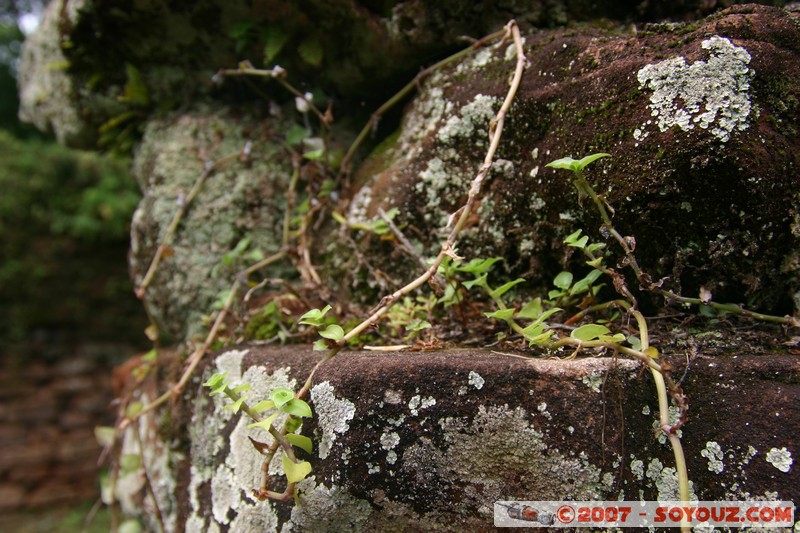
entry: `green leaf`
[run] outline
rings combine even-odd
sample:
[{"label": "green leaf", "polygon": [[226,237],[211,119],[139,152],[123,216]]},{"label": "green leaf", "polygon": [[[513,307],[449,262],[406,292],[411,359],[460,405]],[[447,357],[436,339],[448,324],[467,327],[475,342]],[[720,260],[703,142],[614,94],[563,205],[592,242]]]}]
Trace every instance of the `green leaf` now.
[{"label": "green leaf", "polygon": [[601,158],[607,157],[611,157],[611,155],[607,153],[596,153],[584,157],[575,163],[579,170],[581,170],[593,162]]},{"label": "green leaf", "polygon": [[262,37],[265,42],[264,53],[264,64],[271,64],[281,51],[289,38],[289,35],[281,25],[268,25],[262,33]]},{"label": "green leaf", "polygon": [[467,289],[471,289],[474,285],[482,286],[486,286],[487,278],[488,274],[485,273],[474,279],[469,281],[465,281],[462,283]]},{"label": "green leaf", "polygon": [[626,340],[631,346],[634,350],[640,351],[642,346],[641,341],[638,337],[634,335],[630,335]]},{"label": "green leaf", "polygon": [[547,344],[553,336],[554,331],[548,330],[534,337],[529,340],[529,346],[535,345]]},{"label": "green leaf", "polygon": [[603,342],[615,343],[619,343],[625,340],[625,335],[621,333],[617,333],[613,335],[602,335],[598,337],[598,341],[599,340]]},{"label": "green leaf", "polygon": [[320,160],[324,157],[325,153],[324,147],[319,149],[311,150],[303,153],[303,157],[307,159],[312,161],[316,161]]},{"label": "green leaf", "polygon": [[416,320],[410,324],[406,326],[406,330],[411,331],[419,331],[425,329],[429,329],[432,327],[431,323],[425,320]]},{"label": "green leaf", "polygon": [[586,261],[586,264],[593,267],[593,268],[597,268],[601,266],[603,261],[603,257],[599,257],[594,260],[590,261]]},{"label": "green leaf", "polygon": [[344,331],[342,327],[336,324],[331,324],[324,330],[318,332],[322,337],[336,341],[340,341],[344,336]]},{"label": "green leaf", "polygon": [[94,434],[96,439],[98,443],[101,447],[108,447],[113,445],[115,439],[116,431],[115,427],[109,426],[96,426],[94,429]]},{"label": "green leaf", "polygon": [[312,411],[308,403],[301,399],[297,398],[293,398],[279,408],[292,416],[308,418],[312,416]]},{"label": "green leaf", "polygon": [[659,353],[658,349],[652,346],[651,346],[644,350],[643,349],[643,353],[649,357],[653,359],[658,359],[659,357]]},{"label": "green leaf", "polygon": [[569,288],[572,283],[573,279],[573,274],[570,272],[562,271],[557,275],[553,281],[553,284],[560,289],[565,290]]},{"label": "green leaf", "polygon": [[548,299],[551,300],[562,297],[562,296],[566,295],[566,291],[556,290],[550,290],[548,293]]},{"label": "green leaf", "polygon": [[329,349],[328,343],[323,339],[319,339],[312,344],[313,351],[325,351]]},{"label": "green leaf", "polygon": [[304,40],[298,47],[297,52],[303,61],[315,67],[319,67],[322,62],[324,54],[323,48],[319,41],[313,36]]},{"label": "green leaf", "polygon": [[571,295],[575,295],[580,294],[587,291],[596,280],[602,275],[601,271],[596,269],[591,271],[582,279],[575,283],[568,293]]},{"label": "green leaf", "polygon": [[238,413],[243,403],[245,398],[244,396],[240,396],[236,401],[232,403],[225,406],[224,409],[228,409],[233,411],[234,413]]},{"label": "green leaf", "polygon": [[286,440],[291,444],[300,448],[310,454],[313,453],[313,444],[311,439],[303,435],[298,434],[294,433],[290,433],[285,435]]},{"label": "green leaf", "polygon": [[249,384],[245,383],[234,388],[232,390],[233,393],[239,394],[243,392],[251,390],[252,388]]},{"label": "green leaf", "polygon": [[562,308],[554,307],[540,314],[532,324],[527,327],[540,324],[555,313],[562,311]]},{"label": "green leaf", "polygon": [[523,319],[536,319],[541,315],[543,311],[541,299],[542,298],[538,297],[529,302],[522,308],[517,316]]},{"label": "green leaf", "polygon": [[515,286],[521,283],[525,283],[525,279],[519,278],[518,279],[508,282],[501,286],[489,292],[490,297],[495,299],[499,298],[508,291]]},{"label": "green leaf", "polygon": [[586,166],[600,158],[606,157],[610,157],[610,154],[604,153],[595,153],[578,160],[568,157],[559,159],[547,164],[546,167],[568,170],[577,173],[583,170]]},{"label": "green leaf", "polygon": [[577,240],[580,236],[583,230],[579,229],[578,230],[569,235],[565,238],[563,242],[566,244],[570,244],[576,242]]},{"label": "green leaf", "polygon": [[503,259],[499,257],[492,257],[494,258],[482,259],[473,259],[465,265],[456,267],[457,271],[479,275],[486,272],[496,263]]},{"label": "green leaf", "polygon": [[284,428],[288,435],[297,431],[302,425],[302,420],[299,418],[290,415],[284,423]]},{"label": "green leaf", "polygon": [[251,409],[256,412],[259,413],[272,409],[276,407],[275,403],[271,400],[263,400],[254,405]]},{"label": "green leaf", "polygon": [[271,390],[269,394],[270,398],[274,403],[276,407],[281,408],[285,404],[295,397],[295,393],[290,389],[281,387]]},{"label": "green leaf", "polygon": [[569,243],[568,242],[568,246],[575,247],[582,249],[585,248],[588,242],[589,238],[588,236],[584,236],[573,242]]},{"label": "green leaf", "polygon": [[256,248],[249,251],[243,255],[243,258],[250,262],[255,263],[260,261],[265,258],[264,253],[260,248]]},{"label": "green leaf", "polygon": [[532,338],[537,336],[543,333],[546,329],[546,325],[539,323],[531,324],[522,330],[522,331],[526,338]]},{"label": "green leaf", "polygon": [[284,472],[289,483],[296,483],[302,480],[311,472],[312,468],[311,464],[306,461],[295,463],[284,454],[282,457],[282,463]]},{"label": "green leaf", "polygon": [[278,417],[280,413],[274,413],[268,417],[258,422],[252,423],[247,426],[249,428],[261,428],[268,432],[274,420]]},{"label": "green leaf", "polygon": [[147,362],[154,362],[157,358],[157,351],[154,349],[152,349],[144,355],[142,357],[142,361]]},{"label": "green leaf", "polygon": [[228,372],[222,373],[217,373],[212,376],[202,385],[211,389],[210,395],[222,394],[227,386],[228,381],[227,383],[226,379]]},{"label": "green leaf", "polygon": [[489,318],[494,318],[499,320],[503,320],[505,321],[513,318],[514,314],[516,310],[513,307],[508,309],[499,310],[492,312],[485,312],[484,315]]},{"label": "green leaf", "polygon": [[127,407],[124,414],[128,417],[134,417],[144,408],[144,404],[140,401],[135,401],[130,403]]},{"label": "green leaf", "polygon": [[313,309],[307,312],[300,317],[299,324],[304,324],[316,326],[318,327],[322,325],[322,320],[327,313],[331,309],[331,305],[327,305],[321,310],[317,309]]},{"label": "green leaf", "polygon": [[611,331],[607,327],[597,324],[588,324],[577,328],[571,332],[570,337],[571,337],[584,342],[596,339],[602,335],[605,335]]},{"label": "green leaf", "polygon": [[302,141],[311,135],[311,131],[308,130],[298,125],[294,125],[287,131],[285,139],[287,144],[294,146],[300,145]]},{"label": "green leaf", "polygon": [[591,244],[586,247],[586,250],[592,253],[596,252],[597,251],[606,247],[605,243],[600,242],[596,242]]}]

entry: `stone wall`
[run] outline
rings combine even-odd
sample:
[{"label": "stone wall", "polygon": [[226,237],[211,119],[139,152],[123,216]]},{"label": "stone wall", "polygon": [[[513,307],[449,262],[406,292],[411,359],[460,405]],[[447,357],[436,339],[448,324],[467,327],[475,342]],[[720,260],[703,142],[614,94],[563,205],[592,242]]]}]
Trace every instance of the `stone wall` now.
[{"label": "stone wall", "polygon": [[37,507],[99,498],[98,465],[101,449],[95,437],[95,426],[114,424],[114,412],[111,405],[114,396],[111,378],[112,365],[132,354],[133,348],[124,345],[86,343],[55,359],[38,357],[16,358],[7,354],[0,363],[0,441],[2,445],[0,456],[0,511],[23,507]]}]

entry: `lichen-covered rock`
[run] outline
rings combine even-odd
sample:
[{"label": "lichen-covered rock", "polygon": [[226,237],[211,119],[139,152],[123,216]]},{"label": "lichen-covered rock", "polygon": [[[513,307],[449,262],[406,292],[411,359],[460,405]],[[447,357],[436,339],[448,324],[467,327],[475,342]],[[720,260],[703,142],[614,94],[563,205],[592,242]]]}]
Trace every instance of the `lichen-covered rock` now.
[{"label": "lichen-covered rock", "polygon": [[[617,211],[613,222],[624,235],[634,236],[639,263],[657,279],[666,275],[668,286],[693,296],[704,286],[718,299],[742,302],[781,313],[792,309],[792,296],[800,287],[798,182],[800,63],[798,14],[774,8],[742,5],[692,25],[647,26],[635,35],[588,29],[558,30],[527,35],[524,45],[529,64],[508,120],[486,195],[459,251],[469,257],[502,256],[511,272],[545,284],[561,269],[569,252],[560,240],[580,228],[598,240],[599,217],[591,203],[580,204],[566,172],[544,167],[556,158],[608,151],[612,156],[587,169],[589,180]],[[362,170],[363,187],[355,196],[349,215],[355,219],[373,218],[378,208],[399,207],[399,219],[410,225],[409,234],[425,236],[433,249],[439,241],[429,238],[463,202],[469,183],[478,170],[488,143],[488,122],[499,109],[513,64],[513,50],[506,47],[481,50],[461,63],[431,76],[406,112],[397,142]]]},{"label": "lichen-covered rock", "polygon": [[[493,503],[498,500],[626,499],[669,500],[677,497],[673,452],[663,437],[654,438],[658,408],[652,380],[641,378],[635,361],[591,358],[570,361],[514,358],[486,351],[460,350],[399,354],[343,353],[320,367],[309,395],[315,416],[301,431],[314,440],[313,454],[298,453],[313,464],[312,474],[300,483],[297,502],[283,504],[258,501],[251,492],[261,484],[261,457],[247,437],[263,442],[271,439],[260,428],[247,429],[248,420],[225,408],[230,401],[197,386],[177,407],[162,440],[187,443],[177,449],[152,443],[149,471],[168,523],[176,530],[253,532],[258,531],[478,531],[491,529]],[[796,501],[799,496],[795,460],[800,452],[793,434],[800,421],[796,400],[800,394],[800,369],[792,356],[769,355],[752,357],[696,357],[683,384],[691,400],[691,419],[680,431],[694,495],[701,500],[779,499]],[[203,378],[224,371],[233,384],[250,383],[249,403],[265,398],[274,387],[298,387],[318,357],[309,349],[242,346],[219,353],[207,367]],[[279,459],[269,466],[275,481],[282,477]],[[133,484],[124,499],[133,501],[143,488]],[[138,509],[149,508],[145,499]]]},{"label": "lichen-covered rock", "polygon": [[[245,254],[259,249],[264,257],[281,249],[283,216],[292,169],[289,154],[273,141],[276,133],[289,128],[279,117],[259,119],[228,110],[202,108],[150,121],[134,160],[133,171],[145,195],[133,217],[130,262],[132,274],[137,285],[141,283],[175,215],[206,168],[223,158],[234,156],[208,175],[194,200],[190,204],[144,298],[149,313],[163,333],[179,341],[203,329],[202,317],[209,312],[224,290],[230,289],[238,269],[248,267],[257,260],[257,256]],[[250,246],[237,258],[231,256],[227,264],[222,258],[244,238],[250,239]]]},{"label": "lichen-covered rock", "polygon": [[66,72],[69,65],[58,37],[61,24],[70,23],[78,17],[78,10],[85,3],[81,0],[67,3],[52,2],[44,14],[37,32],[26,39],[22,54],[22,66],[18,76],[20,103],[20,118],[33,124],[43,131],[52,131],[60,143],[70,146],[92,146],[91,140],[95,138],[96,132],[88,127],[80,115],[79,97],[80,87]]},{"label": "lichen-covered rock", "polygon": [[[112,147],[127,151],[136,139],[136,132],[152,113],[218,95],[212,83],[213,74],[220,68],[234,68],[242,59],[269,68],[276,63],[287,69],[295,82],[309,82],[341,99],[353,98],[349,105],[357,109],[364,98],[382,98],[417,72],[421,63],[463,44],[465,35],[475,39],[494,31],[516,16],[524,26],[546,27],[600,17],[629,21],[654,21],[669,17],[695,17],[719,6],[695,0],[672,3],[666,9],[642,0],[611,1],[564,0],[532,4],[521,0],[501,3],[427,2],[416,0],[397,2],[309,0],[301,2],[285,0],[204,0],[194,1],[73,0],[50,2],[40,29],[25,43],[20,76],[22,116],[44,130],[53,130],[61,142],[80,148]],[[240,100],[249,90],[233,82],[225,90]],[[268,83],[263,88],[281,94],[282,88]],[[783,4],[783,0],[766,0],[762,3]]]}]

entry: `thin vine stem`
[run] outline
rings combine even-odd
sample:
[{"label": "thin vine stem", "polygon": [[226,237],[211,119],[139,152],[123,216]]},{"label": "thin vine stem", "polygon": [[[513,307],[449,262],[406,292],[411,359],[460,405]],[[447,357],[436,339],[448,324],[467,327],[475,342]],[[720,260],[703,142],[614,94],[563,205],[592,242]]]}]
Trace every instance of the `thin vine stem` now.
[{"label": "thin vine stem", "polygon": [[[480,196],[483,184],[491,167],[502,136],[505,118],[520,85],[526,62],[519,29],[516,23],[512,19],[501,32],[497,32],[479,42],[484,42],[491,38],[504,37],[504,41],[510,37],[514,43],[517,58],[513,77],[508,91],[499,111],[489,125],[490,144],[483,162],[471,184],[465,204],[450,217],[456,221],[433,262],[422,274],[397,291],[384,297],[370,316],[353,328],[337,342],[332,343],[331,347],[312,369],[304,384],[294,396],[301,399],[311,390],[314,376],[322,364],[334,358],[348,342],[376,323],[399,299],[425,284],[434,276],[445,257],[455,257],[455,245],[462,230],[465,226]],[[264,464],[270,463],[280,445],[276,439],[270,446]],[[451,57],[430,68],[433,69],[455,59]],[[285,424],[280,432],[284,436],[288,430]],[[413,88],[419,80],[408,84]],[[462,57],[466,52],[462,51],[458,57]],[[402,96],[395,96],[399,100]]]},{"label": "thin vine stem", "polygon": [[581,170],[576,172],[578,185],[591,198],[603,220],[603,226],[618,243],[624,252],[627,264],[631,269],[642,287],[652,291],[669,300],[688,305],[704,305],[718,310],[749,317],[761,321],[781,324],[791,327],[800,327],[800,320],[790,315],[782,316],[769,315],[752,311],[735,304],[717,302],[683,296],[657,286],[653,284],[648,275],[640,268],[630,244],[627,239],[623,237],[613,225],[611,216],[608,212],[604,199],[599,196],[585,178]]},{"label": "thin vine stem", "polygon": [[505,118],[519,87],[526,62],[518,27],[513,20],[505,28],[505,36],[512,36],[515,44],[517,59],[513,77],[510,86],[503,103],[495,118],[490,123],[490,145],[478,173],[471,183],[466,203],[450,217],[456,219],[456,221],[437,255],[428,269],[421,275],[390,295],[384,297],[378,306],[368,318],[348,332],[337,344],[341,347],[378,321],[398,300],[421,286],[434,276],[445,257],[455,257],[455,245],[461,232],[470,217],[479,198],[483,184],[493,163],[502,135]]},{"label": "thin vine stem", "polygon": [[347,151],[340,163],[339,168],[340,174],[345,174],[349,172],[352,161],[360,147],[375,128],[381,117],[388,111],[401,102],[409,94],[420,86],[421,81],[434,72],[465,57],[475,50],[498,38],[503,37],[507,39],[509,35],[507,27],[475,41],[472,45],[422,70],[409,82],[376,110],[369,121],[362,129]]},{"label": "thin vine stem", "polygon": [[248,275],[282,259],[286,256],[286,251],[280,251],[266,258],[241,272],[236,278],[223,305],[203,343],[187,358],[187,366],[178,382],[156,399],[145,406],[136,414],[122,420],[120,427],[124,428],[133,420],[157,408],[173,398],[177,397],[183,390],[203,358],[208,352],[216,338],[221,327],[228,315],[238,294],[243,286]]}]

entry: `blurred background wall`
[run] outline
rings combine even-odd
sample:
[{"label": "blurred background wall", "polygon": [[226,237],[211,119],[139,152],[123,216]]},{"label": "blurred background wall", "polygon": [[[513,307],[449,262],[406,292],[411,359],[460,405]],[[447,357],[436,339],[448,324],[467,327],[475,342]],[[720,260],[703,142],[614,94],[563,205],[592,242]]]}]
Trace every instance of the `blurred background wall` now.
[{"label": "blurred background wall", "polygon": [[[64,149],[47,136],[19,122],[16,71],[20,48],[26,32],[34,30],[45,0],[4,0],[0,2],[0,531],[35,531],[36,526],[24,521],[36,517],[42,527],[63,530],[65,509],[78,508],[83,516],[88,505],[99,497],[97,461],[101,450],[94,436],[94,426],[113,423],[111,368],[146,347],[146,318],[129,282],[126,259],[130,218],[140,195],[128,171],[130,161]],[[47,522],[42,512],[51,511],[59,515]]]}]

